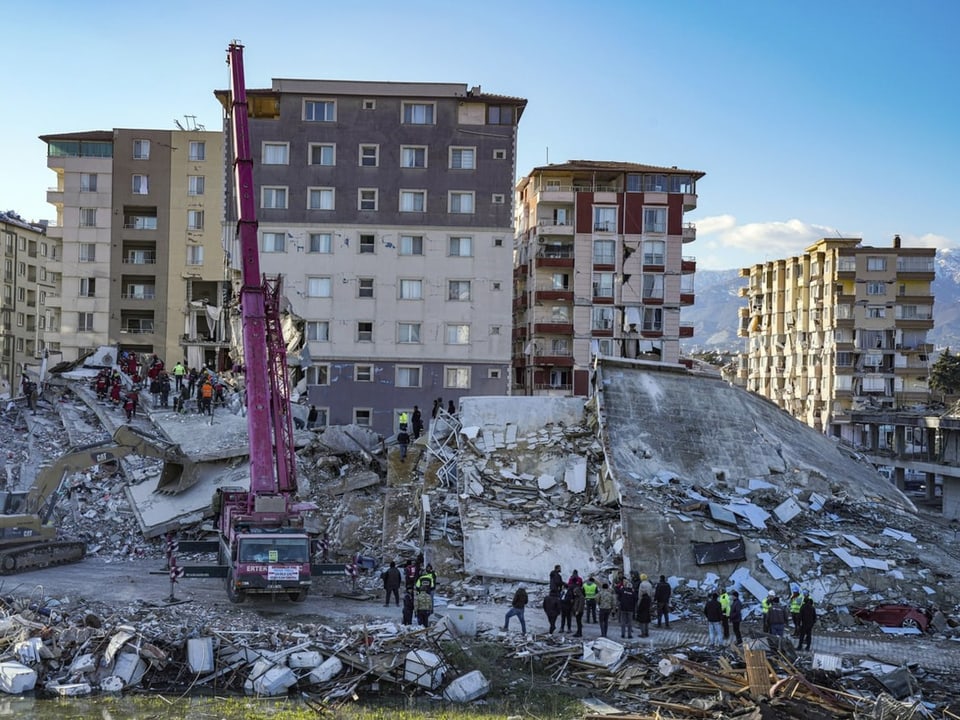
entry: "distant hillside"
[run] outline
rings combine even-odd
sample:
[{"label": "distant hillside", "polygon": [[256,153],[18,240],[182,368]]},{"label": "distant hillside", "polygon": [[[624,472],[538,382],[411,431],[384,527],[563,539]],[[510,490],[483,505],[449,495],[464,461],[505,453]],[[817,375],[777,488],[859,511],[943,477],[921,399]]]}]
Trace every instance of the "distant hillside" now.
[{"label": "distant hillside", "polygon": [[[745,299],[738,296],[739,288],[746,286],[746,278],[739,277],[739,270],[705,271],[696,272],[696,301],[695,306],[681,309],[682,322],[692,322],[694,326],[694,337],[683,342],[683,348],[687,353],[702,350],[718,350],[736,351],[744,349],[744,339],[737,337],[738,309],[745,306]],[[960,351],[960,251],[938,250],[936,262],[936,277],[933,284],[934,300],[934,328],[928,338],[939,348],[947,346]]]}]

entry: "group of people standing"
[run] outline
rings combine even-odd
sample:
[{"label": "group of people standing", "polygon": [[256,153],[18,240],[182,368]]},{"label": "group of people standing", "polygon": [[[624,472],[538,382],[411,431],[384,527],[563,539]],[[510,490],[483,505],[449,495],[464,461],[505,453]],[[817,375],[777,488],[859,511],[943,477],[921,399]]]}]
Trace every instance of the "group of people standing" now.
[{"label": "group of people standing", "polygon": [[424,556],[420,553],[415,559],[408,562],[401,571],[395,561],[391,561],[388,568],[381,574],[385,595],[385,607],[390,606],[391,597],[399,608],[400,604],[399,590],[402,584],[404,592],[402,610],[402,622],[406,625],[412,625],[415,616],[419,626],[427,627],[434,608],[434,595],[437,584],[437,574],[431,563],[424,564]]},{"label": "group of people standing", "polygon": [[[808,590],[801,590],[797,585],[791,589],[791,594],[788,606],[782,605],[775,591],[771,589],[761,603],[762,626],[764,632],[779,637],[783,636],[788,623],[793,624],[793,638],[798,640],[798,649],[810,650],[813,628],[816,622],[817,615],[813,600]],[[708,639],[711,646],[722,646],[729,642],[731,629],[738,645],[743,643],[741,628],[743,614],[743,607],[738,590],[725,588],[721,593],[712,592],[704,607],[704,613],[708,626]]]}]

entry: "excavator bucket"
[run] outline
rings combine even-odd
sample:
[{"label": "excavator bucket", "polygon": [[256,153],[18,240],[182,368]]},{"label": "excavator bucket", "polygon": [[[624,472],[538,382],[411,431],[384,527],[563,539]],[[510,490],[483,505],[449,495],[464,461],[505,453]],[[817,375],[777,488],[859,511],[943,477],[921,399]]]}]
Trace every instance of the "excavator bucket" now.
[{"label": "excavator bucket", "polygon": [[155,491],[161,494],[172,495],[180,493],[196,484],[201,479],[196,464],[187,462],[182,463],[166,460]]}]

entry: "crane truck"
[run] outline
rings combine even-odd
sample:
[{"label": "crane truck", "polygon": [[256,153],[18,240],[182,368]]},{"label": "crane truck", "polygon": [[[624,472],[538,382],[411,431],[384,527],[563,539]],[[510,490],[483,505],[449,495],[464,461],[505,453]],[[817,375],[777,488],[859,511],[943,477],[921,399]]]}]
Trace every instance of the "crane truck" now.
[{"label": "crane truck", "polygon": [[227,598],[239,604],[250,594],[286,595],[298,602],[306,598],[312,583],[311,554],[312,536],[307,527],[306,512],[312,505],[295,503],[296,481],[296,460],[285,345],[280,324],[281,278],[261,276],[255,209],[256,205],[243,60],[243,46],[236,42],[229,44],[227,59],[231,76],[228,112],[232,138],[234,191],[237,208],[237,238],[239,243],[240,279],[239,304],[241,316],[248,431],[250,450],[250,488],[219,488],[212,503],[217,516],[220,566],[225,570]]},{"label": "crane truck", "polygon": [[7,574],[54,564],[77,562],[85,556],[86,546],[82,541],[61,538],[54,522],[54,513],[63,480],[67,474],[97,465],[104,465],[117,462],[120,458],[133,454],[165,460],[162,482],[175,483],[189,468],[178,446],[150,435],[128,425],[122,425],[115,431],[112,440],[69,449],[52,464],[41,469],[29,490],[0,492],[0,574]]}]

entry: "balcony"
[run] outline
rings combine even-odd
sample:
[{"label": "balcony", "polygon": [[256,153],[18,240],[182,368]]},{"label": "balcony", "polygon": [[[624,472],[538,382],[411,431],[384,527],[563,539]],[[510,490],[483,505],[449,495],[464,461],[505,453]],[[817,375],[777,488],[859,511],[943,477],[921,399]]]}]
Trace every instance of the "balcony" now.
[{"label": "balcony", "polygon": [[935,262],[933,257],[901,257],[897,259],[896,270],[898,279],[926,279],[933,280],[935,277]]},{"label": "balcony", "polygon": [[679,328],[679,338],[690,338],[694,336],[694,327],[692,323],[687,323],[681,322]]},{"label": "balcony", "polygon": [[558,300],[563,301],[572,302],[574,298],[574,294],[572,289],[567,287],[560,287],[550,284],[537,284],[535,294],[535,301],[554,301]]},{"label": "balcony", "polygon": [[570,186],[544,186],[537,189],[536,199],[537,204],[544,203],[561,203],[572,204],[575,199],[575,190]]},{"label": "balcony", "polygon": [[572,322],[563,322],[541,321],[535,320],[533,328],[533,333],[538,334],[563,335],[573,335],[574,329]]},{"label": "balcony", "polygon": [[56,188],[48,188],[46,194],[47,202],[52,205],[62,207],[64,200],[64,192],[62,188],[54,187]]},{"label": "balcony", "polygon": [[696,258],[693,256],[683,256],[681,262],[681,274],[690,274],[696,272]]},{"label": "balcony", "polygon": [[689,292],[681,291],[679,304],[682,306],[691,306],[695,304],[695,292]]},{"label": "balcony", "polygon": [[540,222],[537,227],[537,233],[539,237],[548,236],[574,236],[574,228],[572,224],[547,222]]},{"label": "balcony", "polygon": [[572,246],[546,246],[539,249],[536,256],[535,263],[535,267],[540,268],[558,267],[565,268],[572,268],[574,265],[574,252]]},{"label": "balcony", "polygon": [[535,355],[531,356],[530,364],[534,366],[567,367],[573,367],[574,363],[572,354],[557,354],[555,355],[545,354],[543,355]]},{"label": "balcony", "polygon": [[696,240],[696,224],[689,222],[683,224],[682,231],[682,243],[688,243]]},{"label": "balcony", "polygon": [[125,266],[137,266],[152,265],[156,264],[156,255],[151,252],[144,252],[138,251],[136,252],[129,252],[123,256],[122,264]]},{"label": "balcony", "polygon": [[142,291],[121,293],[121,298],[125,300],[132,300],[153,301],[156,297],[154,290],[151,289]]}]

